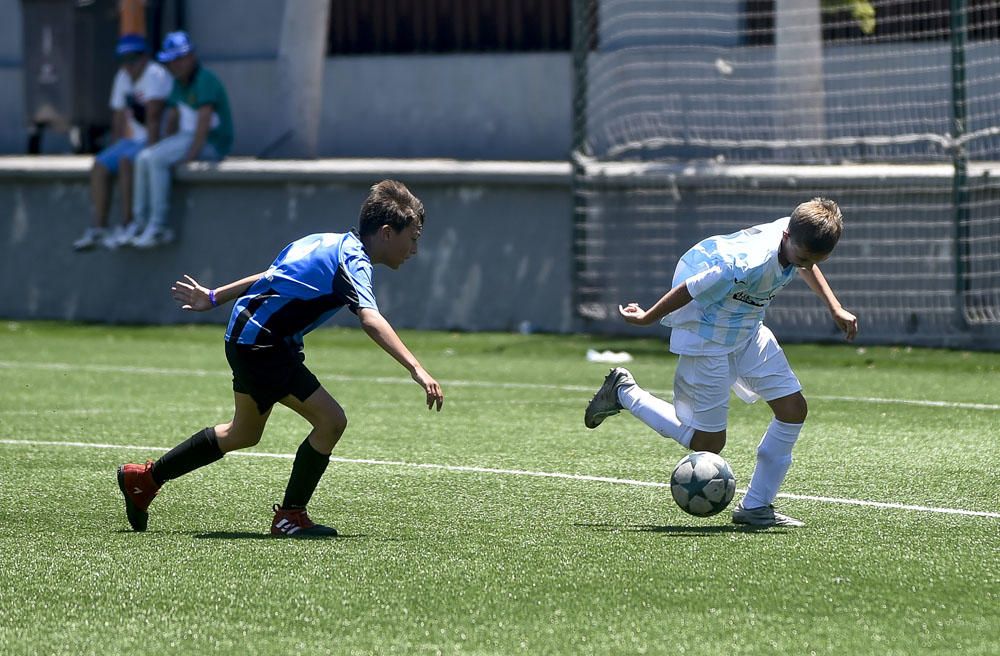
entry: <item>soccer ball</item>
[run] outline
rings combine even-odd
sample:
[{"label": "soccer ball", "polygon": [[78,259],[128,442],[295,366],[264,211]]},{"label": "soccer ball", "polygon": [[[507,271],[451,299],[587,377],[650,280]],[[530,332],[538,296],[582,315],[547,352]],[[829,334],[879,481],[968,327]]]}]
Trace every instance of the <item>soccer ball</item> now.
[{"label": "soccer ball", "polygon": [[707,517],[717,514],[726,508],[734,497],[736,486],[735,477],[729,464],[725,459],[714,453],[702,451],[692,453],[684,457],[673,470],[670,483],[671,493],[674,500],[682,510],[694,516]]}]

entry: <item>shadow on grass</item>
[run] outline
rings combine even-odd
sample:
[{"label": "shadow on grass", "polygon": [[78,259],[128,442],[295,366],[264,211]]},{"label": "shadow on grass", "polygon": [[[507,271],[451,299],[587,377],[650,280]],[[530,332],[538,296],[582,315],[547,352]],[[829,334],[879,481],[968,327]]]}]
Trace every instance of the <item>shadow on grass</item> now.
[{"label": "shadow on grass", "polygon": [[296,541],[307,540],[318,541],[331,540],[366,539],[370,537],[366,534],[340,534],[336,537],[316,536],[284,537],[276,537],[267,532],[216,531],[212,532],[182,531],[169,531],[153,530],[142,532],[138,532],[128,529],[122,529],[115,532],[119,534],[140,535],[188,535],[197,539],[216,540],[265,540]]},{"label": "shadow on grass", "polygon": [[213,532],[195,533],[192,535],[197,539],[232,540],[264,540],[299,541],[303,540],[316,541],[336,541],[348,539],[353,539],[366,538],[367,536],[363,534],[340,534],[334,537],[322,536],[278,537],[273,536],[269,533],[240,532],[226,531]]},{"label": "shadow on grass", "polygon": [[647,533],[667,534],[672,536],[687,537],[697,536],[702,537],[720,534],[741,533],[761,533],[771,535],[778,535],[787,533],[788,531],[779,527],[758,527],[745,525],[727,524],[707,526],[665,525],[645,525],[641,524],[627,525],[605,524],[588,524],[578,523],[573,526],[604,532]]}]

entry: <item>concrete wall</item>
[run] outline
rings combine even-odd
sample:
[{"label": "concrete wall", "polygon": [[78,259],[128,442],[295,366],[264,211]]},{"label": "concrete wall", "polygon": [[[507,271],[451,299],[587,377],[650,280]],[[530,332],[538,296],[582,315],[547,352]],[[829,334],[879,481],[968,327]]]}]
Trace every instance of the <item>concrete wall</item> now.
[{"label": "concrete wall", "polygon": [[[320,157],[441,157],[487,160],[564,160],[571,146],[572,73],[569,53],[331,57],[325,63],[319,150]],[[706,0],[699,2],[600,4],[601,51],[592,57],[590,118],[594,152],[601,153],[624,141],[666,137],[669,143],[659,154],[680,158],[714,156],[719,148],[697,146],[698,141],[783,138],[783,114],[790,100],[778,92],[774,79],[774,47],[740,47],[741,0]],[[826,137],[948,133],[949,51],[945,43],[827,46],[824,64]],[[236,131],[234,155],[259,156],[280,137],[275,108],[283,104],[275,65],[285,0],[215,0],[187,3],[187,25],[205,63],[219,73],[231,95]],[[21,153],[25,147],[20,0],[0,0],[0,133],[0,152]],[[971,43],[967,52],[970,129],[985,129],[995,124],[1000,80],[993,72],[1000,57],[1000,41]],[[829,160],[949,158],[947,151],[934,144],[887,149],[847,148],[830,152]],[[774,157],[775,151],[740,148],[726,153],[730,161]],[[971,157],[982,158],[1000,147],[993,136],[971,143]],[[811,153],[782,153],[787,162]]]},{"label": "concrete wall", "polygon": [[[376,289],[381,311],[398,327],[470,330],[514,330],[527,321],[537,330],[564,332],[576,329],[571,304],[571,203],[568,165],[465,164],[442,162],[230,162],[215,169],[182,171],[172,197],[171,221],[180,232],[178,242],[159,250],[74,253],[70,246],[88,222],[87,158],[0,158],[0,205],[10,209],[10,220],[0,223],[0,317],[138,323],[225,322],[226,311],[199,315],[178,311],[169,296],[169,285],[185,272],[210,285],[222,284],[265,268],[288,242],[312,232],[342,232],[354,225],[369,186],[386,176],[404,180],[425,204],[428,219],[417,257],[398,272],[376,267]],[[334,322],[351,326],[357,320],[346,310]]]},{"label": "concrete wall", "polygon": [[[540,54],[338,57],[326,59],[318,151],[321,157],[447,158],[477,160],[567,160],[571,142],[571,64],[568,54]],[[227,83],[236,129],[234,156],[268,156],[269,149],[281,135],[275,123],[275,107],[285,100],[278,95],[279,83],[275,61],[246,57],[211,59],[206,55],[205,62]]]},{"label": "concrete wall", "polygon": [[[620,332],[616,308],[626,298],[649,307],[670,287],[676,262],[693,243],[711,235],[727,234],[754,224],[787,216],[797,204],[817,194],[835,199],[845,215],[845,231],[834,252],[821,268],[841,303],[860,318],[859,343],[919,344],[933,346],[996,348],[1000,345],[1000,271],[996,254],[1000,239],[998,167],[976,163],[969,168],[968,239],[956,250],[955,217],[952,208],[952,168],[948,165],[797,166],[793,165],[709,166],[620,163],[593,167],[594,175],[580,192],[588,201],[581,210],[580,242],[583,248],[577,283],[585,313],[593,319],[587,330]],[[843,341],[823,304],[801,280],[795,280],[773,300],[765,320],[781,341]],[[964,275],[958,268],[957,254],[962,253]],[[956,293],[961,279],[965,298]]]},{"label": "concrete wall", "polygon": [[[569,53],[533,53],[525,54],[344,57],[326,58],[318,156],[325,157],[440,157],[483,160],[566,160],[571,144],[571,66]],[[230,95],[235,125],[234,155],[259,156],[279,137],[274,108],[287,101],[279,93],[276,65],[284,0],[213,0],[213,2],[187,2],[187,26],[203,61],[220,75]],[[0,153],[24,153],[26,141],[23,92],[20,0],[0,0],[0,81],[6,93],[0,95]]]},{"label": "concrete wall", "polygon": [[533,54],[383,57],[340,57],[327,59],[320,151],[330,156],[441,157],[468,159],[535,160],[567,160],[571,143],[571,62],[568,54]]}]

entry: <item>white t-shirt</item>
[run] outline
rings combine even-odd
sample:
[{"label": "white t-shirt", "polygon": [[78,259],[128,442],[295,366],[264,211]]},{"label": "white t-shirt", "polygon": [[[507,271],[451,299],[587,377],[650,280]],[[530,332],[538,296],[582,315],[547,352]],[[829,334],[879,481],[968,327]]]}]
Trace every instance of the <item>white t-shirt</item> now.
[{"label": "white t-shirt", "polygon": [[173,78],[161,64],[150,60],[139,79],[134,82],[124,68],[119,68],[113,82],[109,105],[112,110],[124,110],[127,116],[127,120],[124,137],[144,142],[147,137],[145,110],[147,102],[151,100],[166,100],[172,90]]},{"label": "white t-shirt", "polygon": [[765,311],[776,293],[794,278],[796,270],[795,266],[782,267],[777,257],[783,233],[788,228],[789,218],[785,217],[776,221],[751,227],[729,235],[711,237],[700,242],[687,251],[678,263],[674,274],[673,287],[685,282],[693,301],[663,318],[660,323],[671,327],[670,351],[685,355],[720,355],[733,352],[751,337],[763,321]]}]

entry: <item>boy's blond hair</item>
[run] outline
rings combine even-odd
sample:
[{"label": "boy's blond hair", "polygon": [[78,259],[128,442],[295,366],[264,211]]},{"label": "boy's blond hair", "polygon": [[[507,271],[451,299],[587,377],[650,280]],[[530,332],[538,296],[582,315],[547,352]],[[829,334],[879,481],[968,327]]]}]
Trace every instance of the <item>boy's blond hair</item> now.
[{"label": "boy's blond hair", "polygon": [[832,251],[840,239],[843,229],[843,219],[841,211],[836,202],[819,196],[797,206],[791,215],[788,229],[790,237],[795,243],[807,249],[811,254],[826,254]]}]

